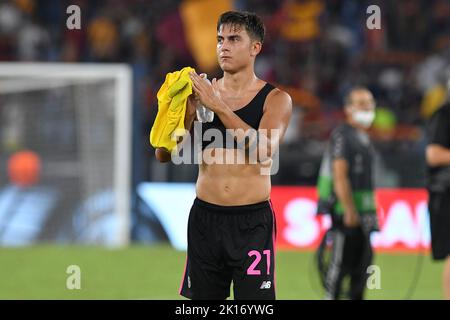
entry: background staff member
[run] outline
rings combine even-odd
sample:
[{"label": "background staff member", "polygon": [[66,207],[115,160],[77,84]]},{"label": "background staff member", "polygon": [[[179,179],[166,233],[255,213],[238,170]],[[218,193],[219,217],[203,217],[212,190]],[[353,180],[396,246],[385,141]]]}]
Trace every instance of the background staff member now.
[{"label": "background staff member", "polygon": [[[442,278],[443,289],[445,299],[450,299],[450,102],[449,101],[434,113],[429,122],[427,128],[428,144],[426,150],[426,159],[428,166],[428,179],[429,204],[432,250],[432,256],[434,260],[445,260],[444,268]],[[450,88],[450,78],[449,78],[447,87]]]},{"label": "background staff member", "polygon": [[[331,134],[331,140],[323,159],[318,183],[319,197],[319,212],[332,214],[332,228],[328,234],[332,241],[332,249],[330,262],[323,275],[323,283],[325,287],[327,299],[339,299],[342,292],[342,284],[346,275],[350,277],[349,299],[362,300],[367,278],[367,268],[371,263],[373,255],[370,239],[370,232],[376,228],[376,213],[374,195],[373,161],[375,157],[375,153],[367,132],[375,117],[375,102],[370,91],[362,87],[356,87],[351,90],[345,99],[345,106],[346,122],[337,127]],[[327,237],[323,237],[325,242]]]}]

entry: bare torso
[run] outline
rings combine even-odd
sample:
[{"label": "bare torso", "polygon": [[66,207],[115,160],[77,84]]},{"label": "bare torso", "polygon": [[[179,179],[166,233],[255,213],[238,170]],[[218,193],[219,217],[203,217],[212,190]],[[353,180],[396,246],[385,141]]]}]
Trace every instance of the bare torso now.
[{"label": "bare torso", "polygon": [[[271,184],[270,175],[265,175],[261,174],[261,169],[269,169],[268,165],[263,165],[259,163],[251,163],[237,164],[233,163],[232,159],[236,159],[238,153],[244,151],[237,149],[231,149],[216,148],[203,150],[203,162],[199,166],[199,175],[197,180],[196,189],[197,196],[202,200],[215,204],[227,206],[252,204],[266,200],[270,198]],[[246,105],[253,99],[260,89],[264,86],[265,82],[259,80],[253,88],[238,98],[228,95],[226,91],[221,91],[221,97],[234,111]],[[224,159],[225,164],[211,163],[210,158],[219,158]]]},{"label": "bare torso", "polygon": [[[263,165],[257,164],[206,164],[204,163],[200,165],[196,188],[197,196],[201,199],[208,202],[221,205],[242,205],[260,202],[269,199],[271,187],[270,175],[262,175],[260,170]],[[220,152],[225,156],[230,156],[235,152],[241,151],[222,149],[214,149],[215,153]],[[205,156],[205,161],[209,156]]]}]

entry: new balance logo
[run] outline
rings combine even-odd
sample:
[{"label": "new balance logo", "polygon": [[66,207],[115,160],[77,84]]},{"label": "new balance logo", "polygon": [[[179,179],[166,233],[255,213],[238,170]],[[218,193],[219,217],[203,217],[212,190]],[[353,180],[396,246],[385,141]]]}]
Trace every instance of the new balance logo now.
[{"label": "new balance logo", "polygon": [[271,287],[271,281],[263,281],[261,285],[260,289],[270,289]]}]

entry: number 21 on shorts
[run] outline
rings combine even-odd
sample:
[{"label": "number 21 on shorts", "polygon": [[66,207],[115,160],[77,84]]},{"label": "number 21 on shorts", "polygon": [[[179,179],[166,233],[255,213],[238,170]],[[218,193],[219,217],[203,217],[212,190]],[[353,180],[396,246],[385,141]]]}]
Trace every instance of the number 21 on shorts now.
[{"label": "number 21 on shorts", "polygon": [[[261,254],[258,250],[253,250],[248,252],[248,256],[252,257],[252,255],[256,257],[252,264],[251,264],[247,270],[247,275],[261,275],[261,270],[257,269],[256,268],[260,262],[261,260]],[[267,274],[268,276],[270,273],[270,257],[271,251],[269,250],[264,250],[262,254],[266,256]]]}]

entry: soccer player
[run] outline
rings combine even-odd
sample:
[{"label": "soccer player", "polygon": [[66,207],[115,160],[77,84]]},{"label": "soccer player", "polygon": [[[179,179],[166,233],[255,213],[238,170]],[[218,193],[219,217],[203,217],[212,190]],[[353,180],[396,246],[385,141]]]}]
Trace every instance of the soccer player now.
[{"label": "soccer player", "polygon": [[428,166],[428,179],[429,205],[431,234],[432,256],[434,260],[445,260],[444,268],[442,278],[444,295],[445,299],[450,299],[450,102],[447,101],[444,105],[433,114],[428,124],[427,132],[428,142],[426,149],[426,159]]},{"label": "soccer player", "polygon": [[[338,299],[345,294],[347,298],[354,300],[362,300],[367,279],[367,268],[371,263],[373,254],[370,239],[370,232],[377,228],[374,195],[374,185],[373,168],[374,150],[367,132],[375,117],[375,103],[371,92],[362,86],[351,89],[345,99],[345,106],[346,122],[337,127],[332,133],[330,142],[323,159],[319,179],[319,209],[325,203],[324,207],[332,218],[332,227],[331,231],[332,246],[331,259],[324,275],[324,284],[326,292],[326,299]],[[350,285],[349,292],[343,292],[343,281],[348,275],[350,279]]]},{"label": "soccer player", "polygon": [[[264,174],[264,169],[270,168],[274,155],[285,132],[291,115],[292,103],[289,95],[257,77],[254,71],[255,58],[261,51],[265,33],[265,28],[260,18],[253,13],[232,11],[220,15],[217,26],[217,55],[219,64],[223,72],[223,77],[210,83],[195,73],[191,74],[195,95],[202,105],[214,112],[214,121],[201,124],[202,148],[202,160],[196,185],[196,197],[190,212],[188,226],[188,243],[186,269],[179,294],[192,299],[227,299],[232,281],[235,299],[275,299],[275,286],[274,279],[275,263],[274,256],[275,220],[270,201],[271,182],[269,174]],[[191,128],[196,116],[196,102],[192,95],[188,102],[185,124],[186,130]],[[157,156],[160,161],[167,161],[168,155],[157,149]],[[252,155],[257,154],[255,161],[250,161]],[[243,157],[246,161],[237,161]]]}]

